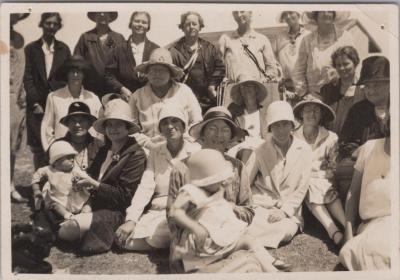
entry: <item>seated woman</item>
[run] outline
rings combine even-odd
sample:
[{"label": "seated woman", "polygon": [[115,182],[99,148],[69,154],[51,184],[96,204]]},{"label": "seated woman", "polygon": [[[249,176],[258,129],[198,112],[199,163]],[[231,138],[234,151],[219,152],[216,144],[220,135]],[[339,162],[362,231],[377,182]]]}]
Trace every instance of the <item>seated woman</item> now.
[{"label": "seated woman", "polygon": [[[390,151],[390,122],[388,118],[381,128],[385,138],[367,141],[361,148],[356,164],[353,178],[346,202],[346,222],[345,235],[346,243],[340,252],[339,259],[342,264],[349,270],[388,270],[391,266],[391,250],[393,246],[390,235],[392,229],[391,204],[391,184],[394,180],[391,180]],[[361,219],[361,223],[357,227],[357,221],[358,215]]]},{"label": "seated woman", "polygon": [[128,104],[120,99],[114,99],[107,103],[104,112],[104,116],[96,121],[93,126],[98,133],[105,135],[106,143],[98,152],[91,166],[87,171],[89,175],[77,182],[77,186],[88,189],[91,193],[90,204],[94,213],[86,213],[73,216],[64,227],[65,231],[59,232],[59,236],[65,240],[74,241],[78,239],[82,241],[80,248],[83,253],[94,254],[108,251],[116,238],[115,231],[123,222],[126,209],[130,204],[132,198],[139,184],[146,165],[146,157],[144,151],[130,135],[139,131],[140,127],[132,121],[132,115]]},{"label": "seated woman", "polygon": [[[208,110],[204,117],[203,121],[192,126],[189,131],[190,135],[201,143],[202,148],[206,148],[218,150],[222,153],[226,152],[232,142],[238,137],[242,137],[242,131],[234,122],[228,110],[222,106],[217,106]],[[187,158],[176,163],[171,173],[167,206],[167,217],[172,236],[170,250],[170,269],[172,273],[184,272],[184,269],[181,257],[181,251],[184,241],[181,237],[183,229],[176,224],[169,217],[171,206],[174,202],[178,194],[180,188],[189,182],[188,173],[188,168],[186,164]],[[251,204],[251,192],[247,174],[242,162],[225,154],[224,158],[233,164],[234,175],[225,189],[224,198],[234,205],[233,210],[240,220],[250,224],[253,218],[254,213],[250,206]]]},{"label": "seated woman", "polygon": [[183,109],[173,104],[168,104],[161,109],[159,117],[159,130],[166,139],[166,142],[151,150],[148,160],[146,169],[136,192],[129,207],[126,211],[125,223],[119,227],[116,233],[120,247],[129,250],[147,250],[163,248],[168,248],[170,243],[170,234],[166,218],[166,211],[170,174],[173,167],[174,163],[187,157],[194,152],[200,149],[199,143],[191,143],[183,139],[183,134],[187,125],[187,118]]},{"label": "seated woman", "polygon": [[335,114],[331,108],[318,99],[312,98],[298,103],[293,109],[295,117],[303,123],[295,132],[294,136],[307,142],[310,146],[313,152],[313,158],[311,174],[309,182],[309,190],[306,199],[306,204],[313,214],[320,222],[328,233],[330,237],[336,245],[340,246],[343,240],[343,235],[332,219],[331,215],[344,227],[345,220],[343,207],[338,196],[338,192],[334,184],[334,174],[338,152],[338,137],[334,132],[327,130],[324,126],[334,120]]},{"label": "seated woman", "polygon": [[291,134],[294,128],[294,116],[290,104],[284,101],[275,101],[269,105],[267,113],[267,128],[271,135],[267,137],[264,143],[257,148],[250,158],[247,165],[250,171],[250,182],[252,182],[252,194],[253,204],[256,205],[254,219],[247,231],[248,235],[260,241],[266,247],[277,248],[282,241],[290,241],[303,225],[301,206],[308,189],[312,163],[312,151],[309,145]]},{"label": "seated woman", "polygon": [[186,85],[175,81],[182,77],[183,71],[178,66],[173,65],[171,55],[168,50],[162,48],[158,48],[151,53],[149,61],[141,64],[134,69],[139,72],[146,75],[148,79],[148,83],[143,87],[137,90],[130,98],[129,102],[133,115],[133,119],[143,127],[141,134],[137,133],[135,137],[141,146],[150,149],[164,140],[158,130],[158,115],[162,107],[168,102],[170,102],[182,107],[188,115],[188,125],[201,121],[202,117],[201,108],[198,101],[190,88]]},{"label": "seated woman", "polygon": [[337,49],[331,56],[332,61],[332,65],[336,70],[339,76],[338,80],[327,84],[322,87],[320,93],[322,101],[333,109],[337,117],[328,125],[330,129],[338,135],[341,131],[349,110],[353,104],[363,99],[363,95],[360,89],[356,84],[358,80],[358,76],[356,74],[356,68],[360,61],[357,51],[353,46],[345,46]]}]

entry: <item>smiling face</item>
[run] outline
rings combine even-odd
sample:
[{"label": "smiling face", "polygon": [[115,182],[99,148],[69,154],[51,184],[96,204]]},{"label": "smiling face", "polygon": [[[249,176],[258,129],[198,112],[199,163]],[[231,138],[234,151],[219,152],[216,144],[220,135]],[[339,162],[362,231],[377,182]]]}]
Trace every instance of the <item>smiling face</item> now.
[{"label": "smiling face", "polygon": [[127,139],[129,134],[129,130],[128,129],[127,124],[125,121],[116,119],[110,119],[106,121],[105,122],[105,131],[106,135],[112,143],[113,142],[121,142]]},{"label": "smiling face", "polygon": [[73,155],[67,155],[57,160],[53,163],[53,167],[59,171],[68,172],[72,171],[72,170],[74,166],[74,157],[76,157],[72,154]]},{"label": "smiling face", "polygon": [[315,126],[319,126],[320,122],[322,118],[322,107],[317,104],[305,104],[302,111],[303,123],[304,125]]},{"label": "smiling face", "polygon": [[217,150],[224,152],[230,143],[232,139],[232,130],[230,126],[225,120],[220,119],[216,119],[209,122],[205,125],[202,131],[201,136],[203,140],[203,148],[209,148]]},{"label": "smiling face", "polygon": [[88,117],[84,115],[74,115],[69,118],[68,121],[67,125],[68,129],[71,134],[71,135],[79,137],[86,136],[88,133],[90,126],[91,128],[92,123]]},{"label": "smiling face", "polygon": [[341,79],[344,79],[354,77],[355,73],[356,67],[351,59],[346,55],[339,55],[335,60],[335,68],[337,71]]},{"label": "smiling face", "polygon": [[183,137],[184,128],[184,124],[183,123],[179,118],[173,117],[169,117],[162,119],[160,122],[160,131],[163,136],[167,139],[167,141],[171,139],[178,139]]},{"label": "smiling face", "polygon": [[81,85],[83,81],[84,77],[84,74],[82,70],[78,68],[71,68],[68,72],[67,77],[68,85]]},{"label": "smiling face", "polygon": [[149,20],[145,13],[137,13],[133,18],[131,24],[131,29],[133,34],[144,35],[148,32],[149,28]]},{"label": "smiling face", "polygon": [[155,64],[157,65],[152,65],[148,67],[148,71],[147,75],[149,83],[153,86],[156,87],[162,87],[167,85],[171,79],[171,75],[170,71],[168,67],[163,65],[159,65]]},{"label": "smiling face", "polygon": [[197,15],[191,14],[187,16],[184,23],[183,24],[182,29],[186,37],[190,38],[190,37],[194,38],[198,37],[199,32],[201,29],[199,19]]},{"label": "smiling face", "polygon": [[48,18],[42,23],[43,36],[50,37],[54,37],[57,32],[60,28],[61,27],[60,24],[59,19],[56,17],[58,16],[52,16]]},{"label": "smiling face", "polygon": [[293,129],[293,125],[291,121],[283,120],[271,124],[270,127],[270,131],[271,129],[272,136],[276,142],[283,145],[288,143]]},{"label": "smiling face", "polygon": [[250,11],[235,11],[234,13],[233,11],[233,16],[235,21],[236,21],[238,25],[249,25],[251,21],[252,12]]}]

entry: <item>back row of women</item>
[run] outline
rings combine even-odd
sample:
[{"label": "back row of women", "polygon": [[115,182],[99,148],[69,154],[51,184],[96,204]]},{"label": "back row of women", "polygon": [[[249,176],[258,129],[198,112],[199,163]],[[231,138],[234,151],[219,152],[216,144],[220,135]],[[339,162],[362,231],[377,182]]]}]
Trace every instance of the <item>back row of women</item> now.
[{"label": "back row of women", "polygon": [[[359,81],[355,73],[359,58],[348,34],[334,25],[349,16],[347,12],[322,11],[305,13],[303,18],[318,26],[311,34],[299,23],[300,14],[293,11],[283,12],[278,20],[287,22],[289,29],[278,37],[274,49],[266,37],[251,28],[251,11],[237,11],[232,13],[239,27],[234,33],[221,35],[218,48],[197,36],[205,23],[197,12],[182,14],[180,27],[186,35],[166,50],[146,39],[151,19],[147,12],[133,12],[129,25],[133,32],[127,42],[121,35],[110,30],[108,24],[118,16],[115,12],[88,13],[88,17],[96,22],[96,28],[81,35],[72,57],[67,46],[53,37],[62,26],[59,13],[44,13],[39,25],[43,30],[43,37],[25,47],[26,63],[24,81],[27,105],[28,144],[32,147],[36,172],[32,181],[36,200],[44,198],[45,212],[52,222],[51,226],[61,239],[80,242],[82,252],[99,253],[110,249],[115,240],[120,247],[130,250],[142,250],[170,247],[170,264],[173,272],[203,271],[229,271],[229,263],[218,269],[214,266],[237,250],[249,249],[263,271],[287,270],[289,266],[281,260],[274,259],[263,247],[277,248],[281,242],[290,241],[303,225],[301,207],[303,200],[324,227],[335,244],[340,247],[347,241],[340,254],[341,261],[347,268],[357,270],[390,268],[389,243],[377,245],[379,233],[390,226],[389,163],[389,61],[380,55],[364,59]],[[233,86],[224,93],[232,102],[227,109],[217,103],[217,88],[225,76]],[[285,99],[303,99],[292,108],[289,102],[277,100],[266,84],[281,82]],[[353,179],[349,193],[345,187],[342,193],[347,198],[345,212],[339,198],[338,187],[348,178]],[[363,220],[354,239],[358,213]],[[372,171],[370,166],[373,159],[383,162]],[[367,140],[383,137],[387,139],[371,141],[359,149]],[[354,176],[351,169],[357,157]]]}]

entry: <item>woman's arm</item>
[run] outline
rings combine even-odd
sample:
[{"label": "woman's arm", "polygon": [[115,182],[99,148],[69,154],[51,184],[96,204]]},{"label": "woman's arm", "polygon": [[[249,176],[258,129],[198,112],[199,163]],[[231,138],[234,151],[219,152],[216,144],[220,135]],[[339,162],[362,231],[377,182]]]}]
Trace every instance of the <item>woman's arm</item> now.
[{"label": "woman's arm", "polygon": [[46,107],[41,125],[41,138],[42,144],[44,151],[47,151],[52,142],[55,140],[54,132],[55,130],[55,121],[54,123],[55,114],[53,100],[51,93],[47,98],[46,103]]},{"label": "woman's arm", "polygon": [[292,77],[296,91],[296,94],[300,97],[304,96],[307,92],[308,90],[308,86],[306,77],[307,73],[307,65],[308,57],[309,53],[307,49],[307,43],[311,34],[310,34],[305,37],[302,40],[299,48],[299,52],[298,57],[296,61],[295,66],[293,70]]},{"label": "woman's arm", "polygon": [[350,187],[346,198],[345,209],[345,240],[347,241],[354,237],[355,222],[358,216],[359,203],[361,190],[362,177],[363,173],[355,169]]}]

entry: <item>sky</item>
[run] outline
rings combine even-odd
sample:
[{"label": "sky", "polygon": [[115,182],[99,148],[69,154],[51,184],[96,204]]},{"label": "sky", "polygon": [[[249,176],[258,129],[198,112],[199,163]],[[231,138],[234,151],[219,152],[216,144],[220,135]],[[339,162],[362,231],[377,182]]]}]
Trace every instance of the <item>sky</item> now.
[{"label": "sky", "polygon": [[[130,33],[128,26],[129,19],[132,12],[138,10],[146,10],[152,15],[151,29],[148,33],[149,39],[163,46],[183,36],[182,32],[178,27],[181,13],[191,10],[199,12],[204,18],[205,26],[202,32],[222,31],[235,29],[236,25],[231,14],[232,10],[253,10],[253,27],[264,27],[281,25],[276,21],[281,11],[290,9],[300,11],[317,9],[321,10],[321,5],[255,4],[195,4],[191,3],[181,4],[130,3],[106,4],[102,3],[92,4],[44,4],[32,3],[30,4],[2,4],[1,26],[7,26],[7,18],[8,12],[25,12],[30,11],[31,15],[26,19],[16,24],[14,29],[23,35],[26,43],[38,39],[41,35],[41,30],[38,26],[41,13],[47,11],[59,11],[63,19],[63,27],[55,36],[66,43],[73,50],[80,35],[84,32],[93,28],[95,24],[87,18],[86,11],[110,10],[119,12],[118,18],[110,25],[112,29],[128,37]],[[386,56],[391,52],[391,41],[395,42],[398,38],[393,34],[398,34],[397,14],[398,8],[393,5],[372,4],[368,5],[325,5],[324,9],[347,10],[352,11],[352,18],[358,19],[379,44]],[[2,40],[7,31],[2,29]]]}]

